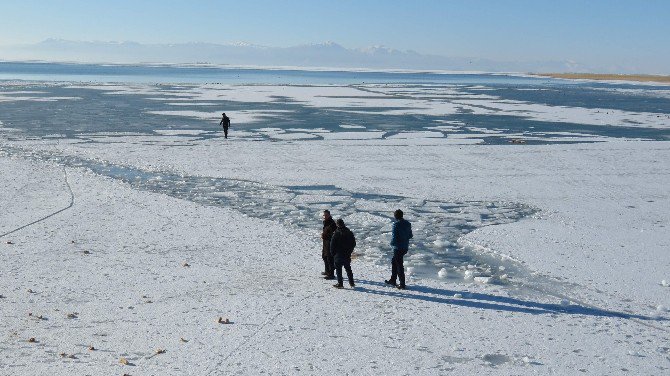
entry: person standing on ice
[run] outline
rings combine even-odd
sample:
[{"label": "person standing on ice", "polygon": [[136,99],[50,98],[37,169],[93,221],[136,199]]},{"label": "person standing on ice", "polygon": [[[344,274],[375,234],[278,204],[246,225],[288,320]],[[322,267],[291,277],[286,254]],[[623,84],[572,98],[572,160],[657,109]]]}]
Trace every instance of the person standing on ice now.
[{"label": "person standing on ice", "polygon": [[[392,267],[392,274],[390,279],[385,281],[386,284],[393,285],[400,289],[406,289],[405,281],[404,264],[403,259],[408,250],[409,244],[409,240],[413,238],[413,234],[411,228],[411,223],[403,218],[403,211],[399,209],[394,212],[395,223],[393,223],[392,232],[392,238],[390,244],[393,250]],[[400,284],[396,284],[396,279],[399,279]]]},{"label": "person standing on ice", "polygon": [[348,278],[349,284],[352,288],[355,287],[353,275],[351,268],[351,256],[356,245],[356,241],[353,234],[345,225],[341,218],[336,221],[337,228],[332,237],[330,244],[330,251],[334,259],[338,283],[332,286],[339,289],[343,288],[342,268],[345,268]]},{"label": "person standing on ice", "polygon": [[321,275],[325,275],[324,279],[331,280],[335,279],[334,275],[335,267],[333,258],[330,252],[330,244],[333,234],[337,228],[336,224],[331,215],[329,210],[323,210],[323,228],[321,236],[322,240],[322,258],[324,262],[325,270]]},{"label": "person standing on ice", "polygon": [[227,139],[228,134],[228,130],[230,126],[230,118],[224,113],[222,113],[222,118],[220,122],[220,124],[223,128],[224,132],[224,137]]}]

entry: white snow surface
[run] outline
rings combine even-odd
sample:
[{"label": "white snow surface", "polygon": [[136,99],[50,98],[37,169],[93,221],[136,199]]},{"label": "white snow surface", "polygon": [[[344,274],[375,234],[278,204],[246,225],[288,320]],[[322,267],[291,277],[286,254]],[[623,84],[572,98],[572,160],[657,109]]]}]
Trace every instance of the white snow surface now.
[{"label": "white snow surface", "polygon": [[[305,232],[273,221],[250,218],[231,209],[208,207],[152,193],[133,190],[124,184],[78,169],[66,168],[75,204],[58,214],[0,239],[2,360],[0,372],[26,374],[175,374],[266,373],[439,374],[453,370],[468,374],[527,374],[622,373],[624,368],[640,374],[662,374],[668,365],[668,324],[582,313],[543,313],[542,304],[561,305],[562,298],[550,293],[519,297],[503,286],[452,280],[410,279],[410,291],[398,293],[381,284],[389,270],[358,259],[353,262],[358,290],[335,290],[317,274],[322,266],[317,229]],[[621,312],[667,318],[668,290],[659,285],[668,270],[668,166],[670,146],[662,142],[611,142],[603,144],[535,146],[452,146],[445,144],[415,148],[340,140],[313,141],[298,143],[205,140],[191,148],[170,147],[166,136],[155,136],[156,143],[116,142],[92,148],[83,143],[34,141],[11,143],[32,150],[49,150],[157,170],[163,169],[205,176],[247,179],[273,184],[332,184],[354,190],[450,200],[506,200],[530,203],[541,210],[536,217],[507,225],[482,228],[463,237],[461,241],[488,252],[521,260],[529,269],[570,284],[569,300]],[[0,158],[1,183],[0,230],[4,233],[69,206],[69,195],[63,170],[53,165],[4,156]],[[353,225],[376,219],[363,216],[349,219]],[[217,324],[218,317],[228,318],[233,324]],[[130,366],[118,364],[121,356],[129,360]],[[61,358],[59,353],[73,354],[77,359]]]},{"label": "white snow surface", "polygon": [[[229,139],[200,137],[207,131],[163,129],[147,134],[105,132],[80,135],[78,139],[22,138],[20,132],[0,134],[0,375],[129,374],[133,375],[302,374],[556,374],[668,374],[670,366],[670,290],[667,286],[670,263],[670,142],[603,139],[574,133],[570,139],[602,143],[539,145],[478,145],[487,134],[442,134],[461,124],[447,123],[426,132],[399,132],[384,138],[386,131],[346,129],[339,133],[324,130],[267,128],[254,131],[235,130]],[[285,224],[280,218],[254,218],[233,207],[214,207],[133,188],[128,184],[95,174],[82,167],[66,167],[31,156],[43,153],[184,176],[231,179],[273,186],[335,186],[351,192],[402,196],[409,213],[414,203],[426,201],[519,203],[536,209],[534,215],[513,223],[478,228],[459,237],[458,244],[499,264],[499,280],[475,265],[435,270],[433,278],[421,278],[422,254],[408,254],[408,290],[400,291],[384,285],[391,268],[359,256],[352,261],[357,289],[334,290],[319,274],[322,268],[319,212],[315,212],[313,230]],[[213,100],[252,101],[292,100],[324,107],[376,107],[380,113],[451,113],[464,106],[476,112],[520,115],[545,120],[616,126],[619,121],[639,121],[641,127],[667,128],[667,120],[655,115],[529,105],[477,95],[458,100],[451,98],[463,87],[453,86],[427,93],[390,87],[295,87],[202,85],[166,93],[145,85],[90,85],[111,95],[145,94],[170,103],[208,103]],[[289,201],[332,205],[333,216],[339,217],[337,200],[348,200],[346,195],[330,195],[322,188],[297,197],[274,191],[276,209]],[[375,225],[388,227],[388,218],[363,212],[363,208],[396,209],[383,202],[360,201],[357,212],[343,218],[353,229]],[[416,233],[422,232],[441,253],[452,244],[435,231],[432,222],[413,222]],[[217,119],[220,113],[175,109],[166,116]],[[286,113],[229,112],[236,123],[253,122],[256,116],[282,116]],[[482,208],[450,220],[454,227],[487,212]],[[389,251],[385,240],[371,246],[380,255]],[[236,193],[219,190],[211,196],[235,198]],[[561,135],[549,132],[544,139]]]}]

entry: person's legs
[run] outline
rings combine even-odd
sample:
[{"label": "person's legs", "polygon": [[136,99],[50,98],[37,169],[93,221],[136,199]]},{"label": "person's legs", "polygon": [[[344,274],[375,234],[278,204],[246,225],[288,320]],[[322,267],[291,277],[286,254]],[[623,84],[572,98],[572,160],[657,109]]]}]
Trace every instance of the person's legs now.
[{"label": "person's legs", "polygon": [[335,269],[337,277],[338,285],[341,286],[343,285],[342,269],[343,265],[342,263],[336,263],[335,265]]},{"label": "person's legs", "polygon": [[228,139],[227,138],[228,134],[228,128],[226,127],[224,127],[224,138]]},{"label": "person's legs", "polygon": [[324,275],[328,275],[329,273],[329,268],[328,259],[325,253],[326,252],[322,252],[322,257],[324,264],[324,272],[321,273]]},{"label": "person's legs", "polygon": [[326,264],[327,262],[327,267],[326,265],[327,271],[327,276],[330,277],[334,277],[335,265],[335,263],[333,257],[329,252],[326,257],[327,257]]},{"label": "person's legs", "polygon": [[[344,263],[344,267],[347,274],[349,283],[351,287],[354,287],[355,284],[354,283],[353,273],[351,267],[351,261],[349,260]],[[339,283],[342,284],[342,279],[339,279]]]},{"label": "person's legs", "polygon": [[396,258],[395,253],[391,261],[392,269],[392,274],[390,279],[388,280],[389,284],[396,284],[397,274],[397,267]]},{"label": "person's legs", "polygon": [[398,253],[395,257],[396,261],[396,268],[399,281],[399,286],[401,287],[405,287],[405,282],[404,261],[404,256],[405,252],[398,252]]}]

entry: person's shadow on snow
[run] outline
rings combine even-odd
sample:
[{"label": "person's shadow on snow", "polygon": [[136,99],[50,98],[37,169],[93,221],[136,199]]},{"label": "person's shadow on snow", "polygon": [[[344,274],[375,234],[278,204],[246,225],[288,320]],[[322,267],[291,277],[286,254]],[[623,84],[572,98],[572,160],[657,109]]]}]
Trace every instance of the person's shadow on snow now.
[{"label": "person's shadow on snow", "polygon": [[[465,292],[434,288],[417,285],[413,285],[407,290],[398,290],[391,287],[382,282],[363,280],[356,280],[357,286],[355,291],[377,295],[388,296],[461,306],[475,308],[533,314],[570,314],[645,320],[655,320],[659,321],[668,319],[614,311],[571,304],[566,306],[558,304],[544,303],[488,294]],[[364,287],[360,285],[379,287],[374,289]],[[455,298],[453,294],[459,294],[463,297]]]}]

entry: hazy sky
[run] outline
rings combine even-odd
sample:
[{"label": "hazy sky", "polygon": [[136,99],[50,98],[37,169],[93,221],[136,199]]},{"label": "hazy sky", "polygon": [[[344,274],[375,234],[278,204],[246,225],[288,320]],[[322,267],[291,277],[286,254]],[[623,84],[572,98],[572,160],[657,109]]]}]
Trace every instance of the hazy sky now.
[{"label": "hazy sky", "polygon": [[609,60],[623,63],[646,60],[670,65],[670,0],[599,0],[413,0],[264,0],[227,1],[203,0],[121,0],[107,1],[85,0],[1,0],[0,5],[0,45],[32,43],[51,38],[76,40],[131,41],[150,43],[208,42],[229,43],[241,41],[268,46],[282,46],[333,41],[350,48],[378,45],[428,54],[469,57],[480,57],[501,60],[571,60],[605,66]]}]

